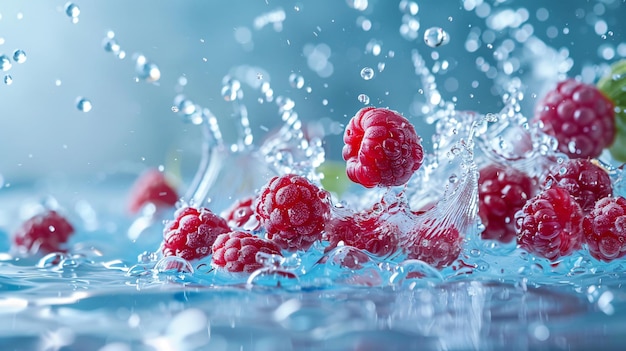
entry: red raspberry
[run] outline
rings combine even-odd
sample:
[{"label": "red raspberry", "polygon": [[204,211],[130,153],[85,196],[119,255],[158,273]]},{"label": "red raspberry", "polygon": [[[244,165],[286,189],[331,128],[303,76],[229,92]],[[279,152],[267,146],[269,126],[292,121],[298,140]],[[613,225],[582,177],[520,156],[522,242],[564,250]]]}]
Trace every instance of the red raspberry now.
[{"label": "red raspberry", "polygon": [[601,199],[596,203],[594,208],[583,220],[583,225],[584,237],[590,253],[594,258],[608,262],[626,255],[626,199],[620,196],[616,198],[608,197]]},{"label": "red raspberry", "polygon": [[68,220],[54,210],[48,210],[48,211],[35,215],[23,223],[14,234],[13,239],[14,244],[18,249],[33,253],[39,252],[44,254],[61,251],[65,251],[63,247],[71,235],[75,230]]},{"label": "red raspberry", "polygon": [[164,256],[178,256],[188,260],[199,259],[207,256],[212,253],[211,248],[218,235],[224,233],[231,231],[224,219],[218,216],[206,208],[183,207],[177,210],[175,214],[175,219],[167,223],[164,229],[164,235],[163,252]]},{"label": "red raspberry", "polygon": [[335,218],[330,221],[327,226],[326,231],[327,238],[330,243],[327,251],[336,247],[341,240],[345,245],[368,251],[373,254],[383,257],[388,255],[396,251],[398,244],[398,240],[400,233],[398,226],[382,219],[371,210],[360,213],[356,213],[350,216],[341,218]]},{"label": "red raspberry", "polygon": [[292,174],[275,177],[262,189],[256,203],[256,212],[260,218],[262,226],[266,229],[268,238],[272,240],[281,248],[289,251],[306,250],[316,241],[320,239],[326,223],[330,215],[330,204],[328,192],[319,188],[304,177]]},{"label": "red raspberry", "polygon": [[547,189],[528,200],[520,212],[516,216],[515,224],[518,235],[518,244],[524,249],[529,252],[553,261],[562,256],[566,256],[581,248],[582,240],[582,210],[576,201],[567,190],[557,186]]},{"label": "red raspberry", "polygon": [[512,167],[501,166],[494,164],[490,164],[480,170],[478,191],[479,197],[479,215],[485,227],[481,235],[483,239],[497,240],[504,243],[508,243],[514,239],[516,235],[514,221],[515,213],[521,209],[529,198],[532,197],[534,189],[533,180],[526,174]]},{"label": "red raspberry", "polygon": [[572,79],[559,82],[555,90],[550,91],[537,105],[533,121],[543,121],[543,130],[557,139],[559,144],[557,149],[573,158],[594,158],[599,156],[604,148],[609,147],[614,141],[616,130],[614,115],[615,115],[613,102],[603,95],[595,86],[582,83]]},{"label": "red raspberry", "polygon": [[175,190],[168,182],[164,174],[156,169],[150,169],[142,174],[135,182],[130,192],[128,207],[128,209],[131,214],[137,213],[145,204],[152,203],[158,208],[164,208],[174,206],[178,200],[178,196]]},{"label": "red raspberry", "polygon": [[561,187],[567,190],[579,204],[584,213],[588,213],[593,209],[594,205],[599,199],[612,195],[612,186],[610,177],[605,170],[588,159],[570,159],[553,169],[548,181],[552,178]]},{"label": "red raspberry", "polygon": [[[254,211],[254,206],[255,197],[249,197],[244,199],[236,201],[232,206],[223,213],[222,217],[227,221],[228,225],[232,228],[243,228],[249,225],[254,222],[253,227],[258,226],[258,217]],[[257,228],[251,228],[253,230]]]},{"label": "red raspberry", "polygon": [[405,248],[407,254],[407,258],[420,260],[432,266],[437,269],[441,269],[453,263],[459,256],[461,251],[463,239],[458,230],[454,225],[448,225],[444,226],[434,223],[435,219],[428,219],[417,230],[410,235],[414,238],[409,246]]},{"label": "red raspberry", "polygon": [[238,231],[234,231],[228,233],[220,234],[215,241],[212,247],[213,252],[212,263],[215,267],[220,267],[225,269],[230,272],[243,272],[250,273],[262,267],[261,263],[257,262],[256,255],[260,251],[268,254],[281,255],[279,247],[273,242],[255,236],[249,233]]},{"label": "red raspberry", "polygon": [[379,186],[396,186],[405,184],[416,170],[421,166],[423,159],[423,151],[420,140],[412,124],[404,117],[394,111],[382,108],[367,107],[360,110],[350,121],[345,131],[343,139],[345,144],[342,153],[343,157],[347,162],[347,175],[351,180],[368,188]]}]

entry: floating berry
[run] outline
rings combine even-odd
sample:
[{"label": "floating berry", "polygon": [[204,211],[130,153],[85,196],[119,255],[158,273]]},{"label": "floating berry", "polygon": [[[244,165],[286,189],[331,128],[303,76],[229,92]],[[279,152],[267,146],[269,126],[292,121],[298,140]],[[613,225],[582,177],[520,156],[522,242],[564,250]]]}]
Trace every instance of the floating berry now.
[{"label": "floating berry", "polygon": [[410,245],[405,248],[408,259],[418,259],[428,264],[437,269],[441,269],[453,263],[459,256],[461,251],[463,239],[458,230],[453,224],[445,225],[437,223],[432,219],[426,221],[421,225],[410,235],[414,238]]},{"label": "floating berry", "polygon": [[342,151],[343,158],[347,161],[347,175],[351,180],[368,188],[379,186],[396,186],[405,184],[416,170],[421,166],[423,159],[423,151],[420,140],[412,124],[404,117],[394,111],[383,108],[366,107],[360,110],[350,121],[345,131],[343,139],[345,144]]},{"label": "floating berry", "polygon": [[616,133],[615,140],[609,149],[613,157],[620,162],[626,162],[626,60],[621,60],[612,65],[609,73],[599,80],[597,86],[610,100],[614,104]]},{"label": "floating berry", "polygon": [[164,233],[163,252],[164,256],[178,256],[188,260],[199,259],[207,256],[212,253],[211,248],[218,235],[224,233],[231,231],[226,221],[206,208],[183,207],[177,210],[175,214],[175,219],[167,223],[164,229]]},{"label": "floating berry", "polygon": [[262,189],[255,206],[256,212],[260,218],[262,226],[266,229],[268,238],[275,242],[280,248],[290,251],[307,250],[315,241],[320,240],[330,213],[330,201],[328,193],[314,184],[304,177],[292,174],[272,178],[266,186]]},{"label": "floating berry", "polygon": [[576,201],[567,190],[558,186],[552,186],[528,200],[522,209],[516,216],[515,222],[518,238],[518,244],[524,249],[529,252],[548,259],[554,261],[563,256],[567,256],[580,248],[583,240],[582,229],[582,210]]},{"label": "floating berry", "polygon": [[622,257],[626,255],[626,199],[620,196],[615,198],[611,197],[606,197],[598,201],[593,209],[583,220],[583,225],[584,237],[591,255],[596,259],[608,262]]},{"label": "floating berry", "polygon": [[135,182],[131,190],[128,205],[128,209],[131,214],[137,213],[142,207],[148,203],[152,203],[158,208],[165,208],[174,206],[178,200],[178,196],[176,191],[168,182],[164,174],[156,169],[149,169],[141,175]]},{"label": "floating berry", "polygon": [[514,220],[515,213],[521,209],[528,199],[532,197],[534,191],[533,180],[526,174],[512,167],[507,167],[494,164],[490,164],[480,170],[478,191],[479,197],[479,215],[485,228],[481,235],[483,239],[497,240],[504,243],[512,241],[516,236]]},{"label": "floating berry", "polygon": [[386,256],[396,251],[398,246],[399,230],[398,226],[383,219],[372,210],[354,214],[350,216],[339,218],[334,218],[327,223],[326,231],[326,235],[330,245],[327,250],[335,248],[341,240],[345,245],[368,251],[373,254],[380,256]]},{"label": "floating berry", "polygon": [[585,84],[572,79],[568,79],[558,83],[556,89],[549,92],[537,105],[533,121],[543,121],[543,131],[555,137],[558,142],[558,149],[572,158],[594,158],[599,156],[604,148],[609,147],[614,141],[616,131],[614,105],[608,98],[593,85]]},{"label": "floating berry", "polygon": [[241,200],[237,200],[234,204],[221,215],[223,217],[231,228],[243,228],[253,230],[258,228],[258,217],[254,211],[254,206],[255,197],[249,197]]},{"label": "floating berry", "polygon": [[52,210],[48,210],[30,218],[23,223],[14,234],[13,239],[14,245],[20,250],[26,251],[29,253],[40,253],[44,254],[61,251],[65,251],[63,246],[75,230],[68,220],[57,212]]},{"label": "floating berry", "polygon": [[578,203],[585,214],[591,211],[598,200],[612,194],[612,186],[610,177],[606,171],[589,159],[569,159],[562,164],[554,168],[547,180],[553,179],[561,187],[567,190],[574,198]]},{"label": "floating berry", "polygon": [[249,233],[240,231],[233,231],[228,233],[220,234],[215,241],[212,247],[213,252],[212,261],[212,265],[216,267],[223,268],[230,272],[243,272],[250,273],[262,267],[261,263],[257,262],[256,256],[258,252],[282,256],[279,247],[273,242],[255,236]]}]

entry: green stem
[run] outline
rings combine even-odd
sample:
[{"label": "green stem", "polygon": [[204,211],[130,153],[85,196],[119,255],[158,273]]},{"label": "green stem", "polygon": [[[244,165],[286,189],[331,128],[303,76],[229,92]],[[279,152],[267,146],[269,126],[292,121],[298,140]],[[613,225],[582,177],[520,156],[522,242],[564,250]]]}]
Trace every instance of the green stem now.
[{"label": "green stem", "polygon": [[613,103],[615,107],[616,135],[615,141],[609,149],[613,157],[620,162],[626,162],[626,60],[622,60],[612,64],[610,73],[598,81],[597,86]]}]

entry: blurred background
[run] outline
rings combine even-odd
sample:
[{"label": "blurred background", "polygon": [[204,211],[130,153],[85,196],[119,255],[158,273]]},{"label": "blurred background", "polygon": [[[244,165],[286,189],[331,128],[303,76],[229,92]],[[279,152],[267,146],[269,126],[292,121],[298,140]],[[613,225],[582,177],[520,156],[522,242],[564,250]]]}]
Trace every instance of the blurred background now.
[{"label": "blurred background", "polygon": [[[185,177],[191,177],[198,163],[201,135],[198,127],[184,121],[171,109],[178,93],[211,110],[217,116],[225,138],[234,141],[233,105],[222,97],[223,78],[235,68],[247,64],[261,82],[270,82],[276,96],[289,96],[303,121],[319,121],[327,133],[325,144],[328,159],[340,159],[342,126],[365,104],[393,108],[413,120],[428,146],[431,126],[422,122],[423,87],[411,61],[412,50],[417,50],[432,70],[444,100],[454,102],[457,109],[496,113],[502,106],[503,78],[517,76],[526,84],[525,113],[532,114],[532,106],[550,84],[567,75],[593,82],[608,64],[626,56],[625,30],[626,0],[527,1],[485,0],[394,1],[390,0],[191,0],[185,1],[163,0],[81,0],[36,2],[0,1],[0,53],[7,56],[0,63],[0,185],[20,184],[58,174],[89,178],[122,172],[136,173],[148,167],[176,168]],[[263,101],[260,91],[244,86],[242,102],[249,108],[252,130],[258,140],[281,122],[275,105]],[[499,48],[514,50],[537,50],[526,55],[530,62],[501,60]],[[445,31],[448,40],[428,46],[423,35],[433,26]],[[365,80],[361,71],[372,67],[374,76]],[[500,40],[513,31],[518,42]],[[530,46],[530,36],[539,40]]]}]

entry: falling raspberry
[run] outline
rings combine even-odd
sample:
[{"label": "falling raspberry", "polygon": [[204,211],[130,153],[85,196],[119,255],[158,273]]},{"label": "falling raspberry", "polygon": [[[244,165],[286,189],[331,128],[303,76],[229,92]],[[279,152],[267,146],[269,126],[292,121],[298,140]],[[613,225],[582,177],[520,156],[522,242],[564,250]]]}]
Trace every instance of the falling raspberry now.
[{"label": "falling raspberry", "polygon": [[404,117],[394,111],[382,108],[367,107],[360,110],[350,121],[345,131],[344,136],[343,158],[347,161],[347,175],[351,180],[368,188],[379,186],[396,186],[405,184],[416,170],[421,166],[423,159],[423,150],[418,136],[412,124]]},{"label": "falling raspberry", "polygon": [[562,164],[554,168],[548,178],[548,181],[552,180],[557,182],[559,186],[567,190],[579,204],[584,213],[590,212],[593,208],[595,203],[600,199],[612,195],[612,186],[610,176],[605,170],[588,159],[569,159]]},{"label": "falling raspberry", "polygon": [[556,186],[552,186],[528,200],[522,209],[516,216],[515,223],[520,247],[529,252],[548,259],[554,261],[563,256],[569,255],[580,248],[583,240],[582,231],[582,222],[583,214],[579,205],[566,189]]},{"label": "falling raspberry", "polygon": [[262,267],[262,264],[257,261],[256,257],[257,253],[261,252],[269,254],[282,256],[279,247],[273,242],[255,236],[249,233],[241,231],[234,231],[219,235],[212,246],[213,253],[212,260],[212,265],[218,268],[222,268],[230,272],[241,272],[250,273]]},{"label": "falling raspberry", "polygon": [[368,251],[373,254],[383,257],[395,252],[398,246],[399,230],[398,226],[383,219],[372,210],[353,214],[351,216],[335,218],[329,221],[326,230],[327,241],[331,242],[327,250],[336,247],[341,240],[345,245]]},{"label": "falling raspberry", "polygon": [[13,237],[14,246],[21,251],[25,251],[29,253],[40,253],[45,254],[53,252],[60,252],[65,251],[64,244],[66,244],[70,237],[74,232],[74,228],[68,220],[57,212],[53,210],[49,210],[36,215],[27,220],[18,228]]},{"label": "falling raspberry", "polygon": [[516,236],[514,221],[515,213],[521,209],[529,198],[532,197],[534,191],[533,180],[526,174],[512,167],[501,166],[494,164],[490,164],[480,170],[478,191],[479,197],[479,215],[485,228],[481,235],[483,239],[497,240],[504,243],[512,241]]},{"label": "falling raspberry", "polygon": [[281,248],[289,251],[308,250],[313,243],[321,239],[326,223],[330,215],[330,201],[328,193],[314,184],[304,177],[292,174],[272,178],[262,190],[255,204],[256,212],[260,218],[262,226],[266,229],[268,237]]},{"label": "falling raspberry", "polygon": [[218,216],[206,208],[183,207],[177,210],[175,214],[175,219],[167,223],[164,232],[163,252],[164,256],[178,256],[188,260],[199,259],[207,256],[211,254],[211,248],[218,235],[224,233],[231,231],[224,219]]},{"label": "falling raspberry", "polygon": [[557,88],[551,91],[537,104],[533,122],[541,121],[545,132],[555,137],[558,142],[558,149],[572,158],[594,158],[599,156],[604,148],[608,148],[614,142],[616,131],[614,105],[608,98],[593,85],[585,84],[572,79],[568,79],[557,84]]},{"label": "falling raspberry", "polygon": [[598,201],[593,209],[583,220],[583,227],[584,237],[591,255],[596,259],[608,262],[622,257],[626,255],[626,199],[620,196],[615,198],[611,197],[606,197]]},{"label": "falling raspberry", "polygon": [[420,260],[428,264],[437,269],[441,269],[450,265],[459,257],[461,251],[463,239],[457,228],[452,224],[444,224],[438,223],[433,219],[428,219],[409,235],[413,238],[410,243],[405,249],[407,254],[407,258]]},{"label": "falling raspberry", "polygon": [[149,203],[153,204],[158,208],[165,208],[174,206],[178,200],[178,196],[175,189],[169,183],[163,173],[155,169],[150,169],[142,174],[133,185],[129,195],[128,209],[131,214],[135,214],[145,205]]}]

